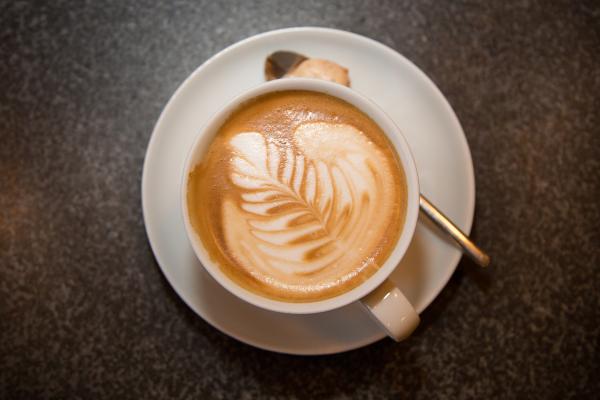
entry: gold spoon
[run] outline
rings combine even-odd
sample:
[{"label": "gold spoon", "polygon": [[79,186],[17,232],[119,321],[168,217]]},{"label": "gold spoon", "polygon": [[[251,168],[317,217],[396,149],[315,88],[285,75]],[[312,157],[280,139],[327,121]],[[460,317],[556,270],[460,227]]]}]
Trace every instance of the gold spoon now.
[{"label": "gold spoon", "polygon": [[[463,250],[474,262],[483,267],[489,266],[490,261],[490,257],[474,243],[447,217],[421,194],[420,197],[420,208],[423,213],[440,228],[454,239],[460,246]],[[277,51],[268,56],[265,62],[265,76],[266,80],[272,80],[282,78],[287,74],[293,71],[303,62],[309,59],[308,57],[291,51]],[[311,75],[311,76],[341,82],[334,76],[329,76],[326,74],[322,76]],[[335,65],[347,76],[347,69],[327,61],[323,60],[323,62]],[[349,80],[345,79],[343,83],[349,86]]]}]

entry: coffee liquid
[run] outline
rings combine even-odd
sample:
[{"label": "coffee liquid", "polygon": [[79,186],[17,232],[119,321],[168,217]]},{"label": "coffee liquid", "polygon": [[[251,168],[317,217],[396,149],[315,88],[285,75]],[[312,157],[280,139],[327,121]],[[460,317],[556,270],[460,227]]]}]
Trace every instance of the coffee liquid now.
[{"label": "coffee liquid", "polygon": [[241,286],[259,295],[288,302],[310,302],[329,298],[351,290],[374,274],[393,250],[403,226],[407,202],[407,191],[404,173],[395,150],[379,126],[360,110],[344,101],[328,95],[309,91],[282,91],[258,97],[240,106],[220,128],[202,160],[189,175],[187,195],[191,222],[212,258],[227,276]]}]

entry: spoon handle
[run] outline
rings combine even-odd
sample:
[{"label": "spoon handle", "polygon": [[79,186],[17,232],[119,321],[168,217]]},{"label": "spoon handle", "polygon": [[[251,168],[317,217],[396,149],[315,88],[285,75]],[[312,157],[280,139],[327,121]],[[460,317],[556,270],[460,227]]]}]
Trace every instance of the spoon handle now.
[{"label": "spoon handle", "polygon": [[441,229],[450,235],[462,248],[469,257],[480,266],[485,267],[489,265],[490,261],[490,257],[474,243],[455,225],[439,210],[421,194],[420,197],[420,210],[428,217]]}]

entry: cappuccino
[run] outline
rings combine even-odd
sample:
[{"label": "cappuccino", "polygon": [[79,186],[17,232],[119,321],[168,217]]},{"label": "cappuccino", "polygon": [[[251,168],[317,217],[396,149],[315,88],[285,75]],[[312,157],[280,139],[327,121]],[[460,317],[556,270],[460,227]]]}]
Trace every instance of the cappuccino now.
[{"label": "cappuccino", "polygon": [[405,175],[394,148],[378,125],[356,107],[338,98],[312,91],[281,91],[260,96],[241,105],[218,130],[206,153],[187,178],[187,204],[191,223],[211,257],[228,277],[242,287],[264,297],[290,302],[312,302],[336,296],[355,288],[375,273],[392,251],[402,230],[406,213],[407,195]]}]

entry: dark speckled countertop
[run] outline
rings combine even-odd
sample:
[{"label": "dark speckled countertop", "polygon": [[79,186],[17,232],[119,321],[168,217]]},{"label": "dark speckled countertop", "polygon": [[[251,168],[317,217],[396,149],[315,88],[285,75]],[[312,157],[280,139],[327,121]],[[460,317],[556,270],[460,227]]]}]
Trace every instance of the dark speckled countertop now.
[{"label": "dark speckled countertop", "polygon": [[[305,1],[295,2],[183,1],[134,1],[72,2],[1,1],[0,6],[0,399],[77,398],[217,398],[221,399],[392,398],[518,398],[537,399],[598,398],[600,391],[600,5],[593,1],[518,1],[514,2],[428,1]],[[464,260],[444,291],[422,316],[424,323],[409,341],[397,344],[387,339],[365,348],[334,356],[300,357],[270,353],[244,345],[218,332],[189,310],[163,278],[147,242],[140,207],[140,179],[146,145],[161,110],[183,79],[215,52],[247,36],[277,28],[303,25],[335,27],[366,35],[397,49],[424,70],[447,96],[462,123],[472,150],[477,183],[477,205],[473,237],[493,255],[494,266],[483,272]]]}]

